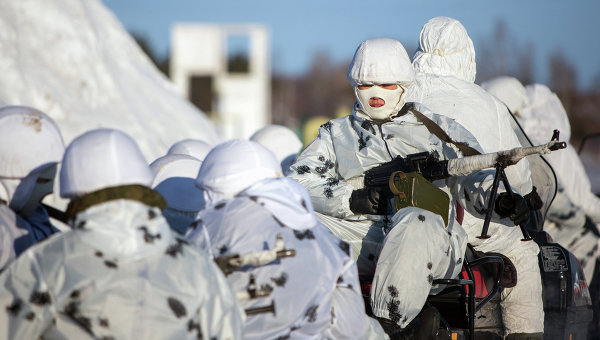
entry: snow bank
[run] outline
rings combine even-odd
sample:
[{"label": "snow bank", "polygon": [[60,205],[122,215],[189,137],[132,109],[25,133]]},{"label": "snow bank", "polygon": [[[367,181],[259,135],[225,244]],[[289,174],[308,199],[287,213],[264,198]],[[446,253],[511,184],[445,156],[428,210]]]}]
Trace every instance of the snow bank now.
[{"label": "snow bank", "polygon": [[164,154],[172,144],[184,138],[202,139],[212,144],[219,142],[215,129],[205,115],[176,93],[169,81],[158,71],[116,18],[99,0],[0,0],[0,105],[27,105],[35,107],[50,115],[60,127],[66,143],[89,129],[104,127],[121,129],[133,137],[138,143],[148,162]]}]

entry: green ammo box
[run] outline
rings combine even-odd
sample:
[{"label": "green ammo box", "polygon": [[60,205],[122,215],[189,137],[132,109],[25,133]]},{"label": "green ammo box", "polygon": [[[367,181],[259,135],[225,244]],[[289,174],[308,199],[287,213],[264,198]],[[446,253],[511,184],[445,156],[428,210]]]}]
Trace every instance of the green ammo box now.
[{"label": "green ammo box", "polygon": [[390,189],[394,195],[394,207],[396,211],[403,208],[410,206],[416,207],[430,211],[441,216],[444,221],[446,227],[448,226],[449,208],[450,200],[448,194],[423,177],[420,173],[415,172],[405,173],[401,171],[396,171],[390,176],[389,183]]}]

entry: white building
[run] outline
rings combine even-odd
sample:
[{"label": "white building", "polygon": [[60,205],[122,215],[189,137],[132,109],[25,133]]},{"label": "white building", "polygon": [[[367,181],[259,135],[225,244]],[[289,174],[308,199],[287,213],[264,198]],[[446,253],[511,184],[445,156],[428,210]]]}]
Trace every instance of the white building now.
[{"label": "white building", "polygon": [[[170,72],[172,79],[180,93],[210,116],[221,135],[224,139],[237,138],[248,138],[258,129],[270,123],[271,119],[270,108],[270,91],[269,33],[265,26],[253,24],[190,24],[176,24],[171,32],[172,38]],[[231,58],[241,52],[247,62],[246,70],[231,70]],[[238,50],[241,42],[242,51]]]}]

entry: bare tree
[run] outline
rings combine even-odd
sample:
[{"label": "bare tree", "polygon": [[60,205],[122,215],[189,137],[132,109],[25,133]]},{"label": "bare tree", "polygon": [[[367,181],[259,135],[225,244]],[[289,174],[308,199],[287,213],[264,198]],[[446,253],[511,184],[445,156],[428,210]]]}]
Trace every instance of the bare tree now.
[{"label": "bare tree", "polygon": [[477,82],[483,82],[499,76],[511,76],[515,77],[525,84],[533,83],[535,79],[534,70],[535,65],[534,58],[535,56],[533,43],[528,43],[522,44],[511,36],[511,33],[506,24],[503,20],[498,20],[490,37],[485,37],[480,40],[477,57]]}]

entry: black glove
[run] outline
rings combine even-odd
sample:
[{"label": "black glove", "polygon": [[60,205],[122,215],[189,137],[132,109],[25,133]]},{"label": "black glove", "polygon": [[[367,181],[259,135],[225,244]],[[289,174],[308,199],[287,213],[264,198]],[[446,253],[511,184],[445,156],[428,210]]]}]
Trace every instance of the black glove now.
[{"label": "black glove", "polygon": [[542,208],[543,206],[543,202],[540,197],[535,186],[533,186],[532,191],[524,196],[524,197],[527,202],[528,206],[530,210],[538,210]]},{"label": "black glove", "polygon": [[391,197],[391,193],[388,188],[382,187],[383,188],[375,187],[368,187],[353,191],[350,198],[350,210],[356,214],[359,214],[385,215],[388,211],[388,202]]},{"label": "black glove", "polygon": [[583,227],[586,230],[582,233],[584,234],[588,232],[592,232],[596,237],[600,237],[600,233],[596,226],[596,223],[593,222],[590,217],[586,215],[585,218],[585,223]]},{"label": "black glove", "polygon": [[495,211],[499,214],[501,218],[509,217],[515,224],[515,225],[519,225],[523,223],[528,221],[530,212],[527,202],[524,197],[518,194],[514,193],[512,198],[508,193],[504,192],[499,194],[495,202]]}]

